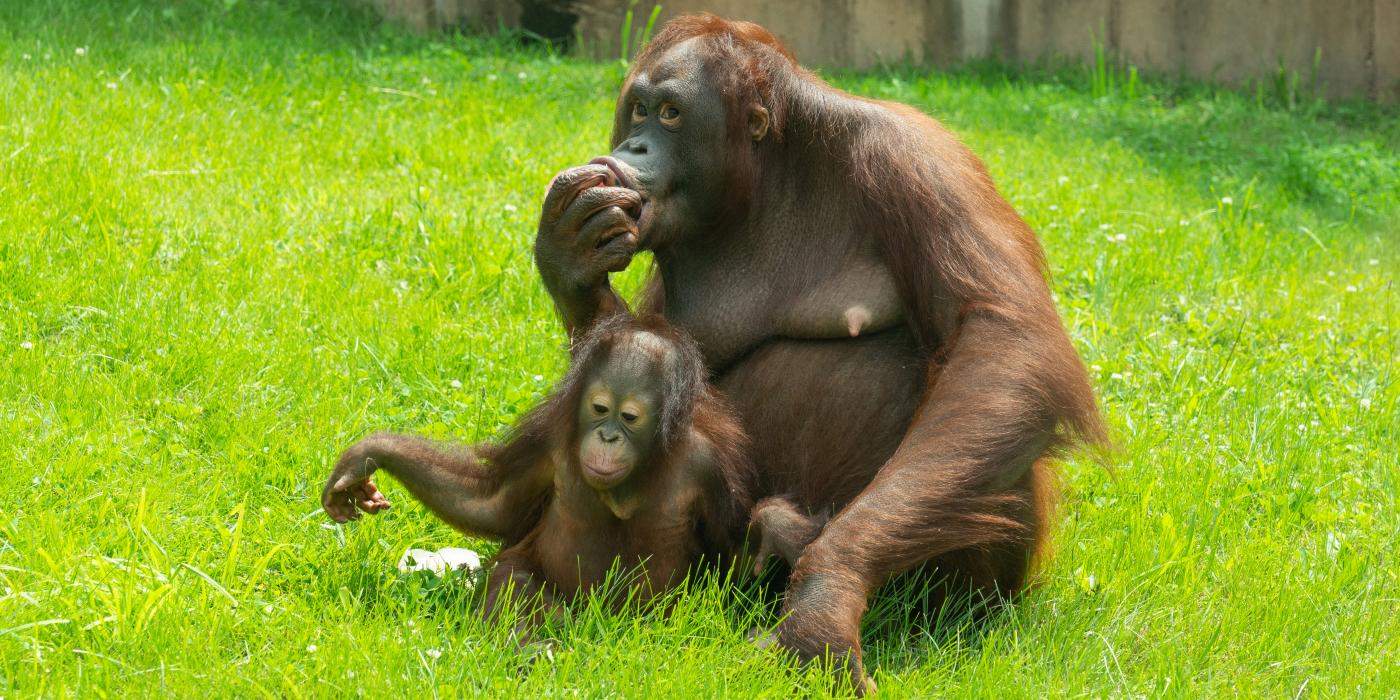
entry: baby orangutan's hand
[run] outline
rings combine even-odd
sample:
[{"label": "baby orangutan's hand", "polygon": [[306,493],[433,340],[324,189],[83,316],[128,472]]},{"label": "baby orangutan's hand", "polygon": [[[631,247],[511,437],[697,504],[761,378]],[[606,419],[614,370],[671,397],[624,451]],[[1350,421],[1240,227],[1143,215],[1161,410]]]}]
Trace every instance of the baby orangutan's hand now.
[{"label": "baby orangutan's hand", "polygon": [[771,497],[761,500],[751,512],[749,529],[751,541],[757,541],[757,553],[753,570],[754,575],[760,575],[770,556],[779,556],[790,566],[795,566],[804,549],[818,536],[829,518],[829,514],[805,515],[790,501],[782,497]]},{"label": "baby orangutan's hand", "polygon": [[324,510],[331,519],[338,523],[359,519],[362,511],[372,514],[391,508],[391,504],[369,477],[374,471],[373,459],[354,459],[348,454],[340,460],[324,488],[321,501]]}]

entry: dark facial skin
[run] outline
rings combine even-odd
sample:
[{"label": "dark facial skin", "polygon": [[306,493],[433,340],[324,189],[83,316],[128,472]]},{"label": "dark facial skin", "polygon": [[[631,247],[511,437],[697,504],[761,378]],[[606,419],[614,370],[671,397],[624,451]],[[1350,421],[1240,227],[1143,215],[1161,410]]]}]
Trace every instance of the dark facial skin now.
[{"label": "dark facial skin", "polygon": [[[695,42],[683,42],[654,66],[631,77],[620,95],[615,116],[613,151],[584,165],[560,172],[548,186],[535,246],[536,263],[570,333],[586,328],[593,319],[607,316],[627,308],[609,287],[608,274],[625,269],[638,249],[659,250],[675,242],[700,237],[724,215],[734,211],[726,151],[714,147],[730,138],[721,86],[706,69]],[[756,103],[747,107],[747,133],[740,136],[757,145],[768,133],[768,111]],[[823,306],[819,316],[824,327],[847,331],[852,325],[843,314],[849,304],[833,311]],[[877,311],[872,315],[884,322],[895,303],[866,294],[856,301]],[[870,332],[875,324],[863,320],[854,326]]]},{"label": "dark facial skin", "polygon": [[605,366],[597,378],[586,386],[578,411],[579,457],[583,479],[593,489],[604,493],[621,485],[631,478],[638,464],[653,451],[659,435],[659,425],[654,414],[661,388],[654,375],[643,370],[641,357],[622,357]]},{"label": "dark facial skin", "polygon": [[704,70],[693,41],[679,45],[652,69],[637,73],[623,88],[615,119],[621,139],[608,157],[594,160],[617,171],[620,180],[643,194],[644,202],[639,221],[641,246],[653,249],[703,228],[721,210],[726,172],[725,153],[710,146],[726,139],[726,114],[723,102],[712,99],[720,87]]}]

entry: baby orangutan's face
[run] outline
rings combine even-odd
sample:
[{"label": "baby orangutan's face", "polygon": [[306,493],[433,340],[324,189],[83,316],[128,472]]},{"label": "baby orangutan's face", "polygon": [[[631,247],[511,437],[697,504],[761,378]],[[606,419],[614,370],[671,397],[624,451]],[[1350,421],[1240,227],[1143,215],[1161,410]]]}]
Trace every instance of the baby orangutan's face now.
[{"label": "baby orangutan's face", "polygon": [[656,412],[660,388],[650,372],[640,372],[628,362],[615,359],[604,366],[586,386],[578,413],[579,437],[578,455],[583,478],[588,485],[599,492],[606,492],[626,482],[634,474],[644,457],[650,453],[658,436],[659,428]]}]

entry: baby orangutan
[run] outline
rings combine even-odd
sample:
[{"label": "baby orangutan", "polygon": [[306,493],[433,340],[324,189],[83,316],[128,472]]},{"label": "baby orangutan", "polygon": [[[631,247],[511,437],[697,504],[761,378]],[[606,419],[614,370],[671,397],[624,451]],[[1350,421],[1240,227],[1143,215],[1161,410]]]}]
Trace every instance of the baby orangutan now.
[{"label": "baby orangutan", "polygon": [[378,468],[389,472],[441,519],[465,533],[503,541],[487,583],[485,612],[495,614],[506,597],[539,596],[547,612],[602,582],[615,564],[643,572],[631,586],[644,602],[680,582],[692,565],[724,559],[739,549],[750,507],[754,473],[746,455],[746,438],[720,396],[707,384],[700,352],[693,341],[658,318],[637,319],[623,313],[599,322],[577,346],[571,369],[550,397],[524,417],[504,443],[453,448],[408,435],[376,434],[363,440],[342,454],[322,494],[323,508],[337,522],[359,518],[359,510],[375,514],[390,505],[370,479]]}]

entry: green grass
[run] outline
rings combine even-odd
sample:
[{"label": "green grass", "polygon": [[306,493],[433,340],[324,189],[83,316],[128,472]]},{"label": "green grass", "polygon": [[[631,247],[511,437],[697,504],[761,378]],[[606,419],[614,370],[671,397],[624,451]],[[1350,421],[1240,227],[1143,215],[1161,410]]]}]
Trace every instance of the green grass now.
[{"label": "green grass", "polygon": [[[720,586],[696,586],[669,617],[583,610],[535,660],[474,618],[459,587],[397,580],[393,565],[404,548],[456,546],[462,540],[387,482],[398,509],[344,528],[330,528],[318,508],[319,487],[337,450],[372,428],[395,428],[472,441],[490,437],[537,400],[564,368],[563,338],[529,256],[539,198],[551,174],[602,151],[621,69],[518,49],[509,39],[413,38],[328,2],[0,0],[0,695],[344,696],[789,696],[822,684],[749,647],[743,633],[766,613]],[[910,629],[887,598],[867,621],[867,658],[889,696],[1379,696],[1400,694],[1400,488],[1396,322],[1400,315],[1400,131],[1395,112],[1359,105],[1282,105],[1200,86],[1134,78],[1132,94],[1096,88],[1088,71],[983,67],[947,74],[905,68],[836,77],[853,92],[911,102],[948,123],[985,157],[1004,192],[1044,237],[1064,318],[1094,377],[1120,447],[1112,475],[1088,463],[1067,463],[1058,550],[1038,591],[980,628],[950,621],[927,633]]]}]

